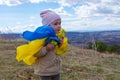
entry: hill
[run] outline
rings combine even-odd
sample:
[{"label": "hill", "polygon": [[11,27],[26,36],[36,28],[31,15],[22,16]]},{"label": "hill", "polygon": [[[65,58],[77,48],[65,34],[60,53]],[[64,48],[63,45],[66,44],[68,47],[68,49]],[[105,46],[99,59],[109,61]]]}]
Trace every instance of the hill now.
[{"label": "hill", "polygon": [[116,31],[106,31],[92,32],[67,32],[66,36],[68,37],[69,41],[70,44],[80,47],[87,47],[89,43],[90,44],[91,43],[100,41],[106,44],[107,45],[111,45],[115,44],[120,46],[120,40],[119,42],[120,38],[120,30]]},{"label": "hill", "polygon": [[[68,51],[65,56],[62,56],[62,60],[63,62],[62,66],[63,66],[61,74],[62,80],[120,80],[120,55],[115,54],[111,54],[101,53],[91,50],[87,49],[83,49],[70,45]],[[18,45],[24,44],[24,42],[11,41],[9,42],[0,42],[0,77],[1,80],[38,80],[38,76],[36,76],[33,74],[33,70],[32,66],[28,66],[26,65],[22,62],[18,63],[15,58],[16,54],[16,52],[15,50]]]},{"label": "hill", "polygon": [[[120,38],[120,30],[115,30],[117,31],[104,31],[90,32],[67,32],[66,35],[67,36],[69,40],[69,44],[71,44],[75,46],[77,46],[81,48],[82,46],[82,48],[86,48],[89,44],[95,42],[95,41],[99,41],[103,42],[107,45],[111,45],[116,44],[120,46],[120,40],[119,42]],[[10,33],[8,34],[0,34],[0,39],[9,40],[14,40],[12,39],[19,41],[20,40],[21,42],[21,38],[23,41],[22,34]]]}]

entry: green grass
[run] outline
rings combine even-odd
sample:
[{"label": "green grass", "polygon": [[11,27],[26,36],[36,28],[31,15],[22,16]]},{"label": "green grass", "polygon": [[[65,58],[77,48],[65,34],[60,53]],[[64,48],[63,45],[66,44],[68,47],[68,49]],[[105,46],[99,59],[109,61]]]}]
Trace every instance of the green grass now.
[{"label": "green grass", "polygon": [[[115,54],[115,55],[110,54],[98,53],[99,52],[93,53],[95,52],[91,50],[87,50],[79,49],[75,47],[69,46],[70,49],[69,49],[67,54],[64,56],[62,58],[63,63],[61,75],[61,80],[120,80],[120,55]],[[38,77],[39,76],[34,75],[33,67],[25,65],[23,62],[18,63],[15,58],[16,54],[15,48],[14,48],[16,45],[16,43],[11,43],[7,42],[4,44],[0,45],[0,76],[0,80],[39,80]],[[8,47],[8,49],[4,49],[7,47]],[[13,48],[10,47],[12,46]]]}]

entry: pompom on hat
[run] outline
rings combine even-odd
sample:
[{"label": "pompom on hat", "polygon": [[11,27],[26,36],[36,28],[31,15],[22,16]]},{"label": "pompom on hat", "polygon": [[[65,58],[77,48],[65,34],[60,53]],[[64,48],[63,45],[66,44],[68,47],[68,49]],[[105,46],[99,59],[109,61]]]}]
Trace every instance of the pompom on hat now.
[{"label": "pompom on hat", "polygon": [[54,12],[50,10],[44,10],[46,11],[42,11],[40,14],[41,19],[42,17],[42,24],[48,26],[49,25],[54,21],[58,19],[61,19],[59,15]]}]

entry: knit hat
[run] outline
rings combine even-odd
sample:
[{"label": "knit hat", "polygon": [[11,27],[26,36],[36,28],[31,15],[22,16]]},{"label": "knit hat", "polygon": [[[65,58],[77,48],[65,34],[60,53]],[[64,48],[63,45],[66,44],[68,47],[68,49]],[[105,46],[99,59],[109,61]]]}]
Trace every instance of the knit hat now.
[{"label": "knit hat", "polygon": [[61,19],[59,15],[54,12],[50,10],[46,10],[40,13],[40,17],[42,18],[42,24],[48,26],[49,25],[54,21],[58,19]]}]

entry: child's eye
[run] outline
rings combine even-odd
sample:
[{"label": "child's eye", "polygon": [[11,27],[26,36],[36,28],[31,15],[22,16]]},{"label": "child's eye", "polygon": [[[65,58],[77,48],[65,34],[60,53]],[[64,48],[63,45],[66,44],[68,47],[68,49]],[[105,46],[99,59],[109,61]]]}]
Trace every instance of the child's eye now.
[{"label": "child's eye", "polygon": [[61,25],[61,23],[56,23],[53,25]]},{"label": "child's eye", "polygon": [[53,24],[56,25],[57,25],[57,23]]}]

